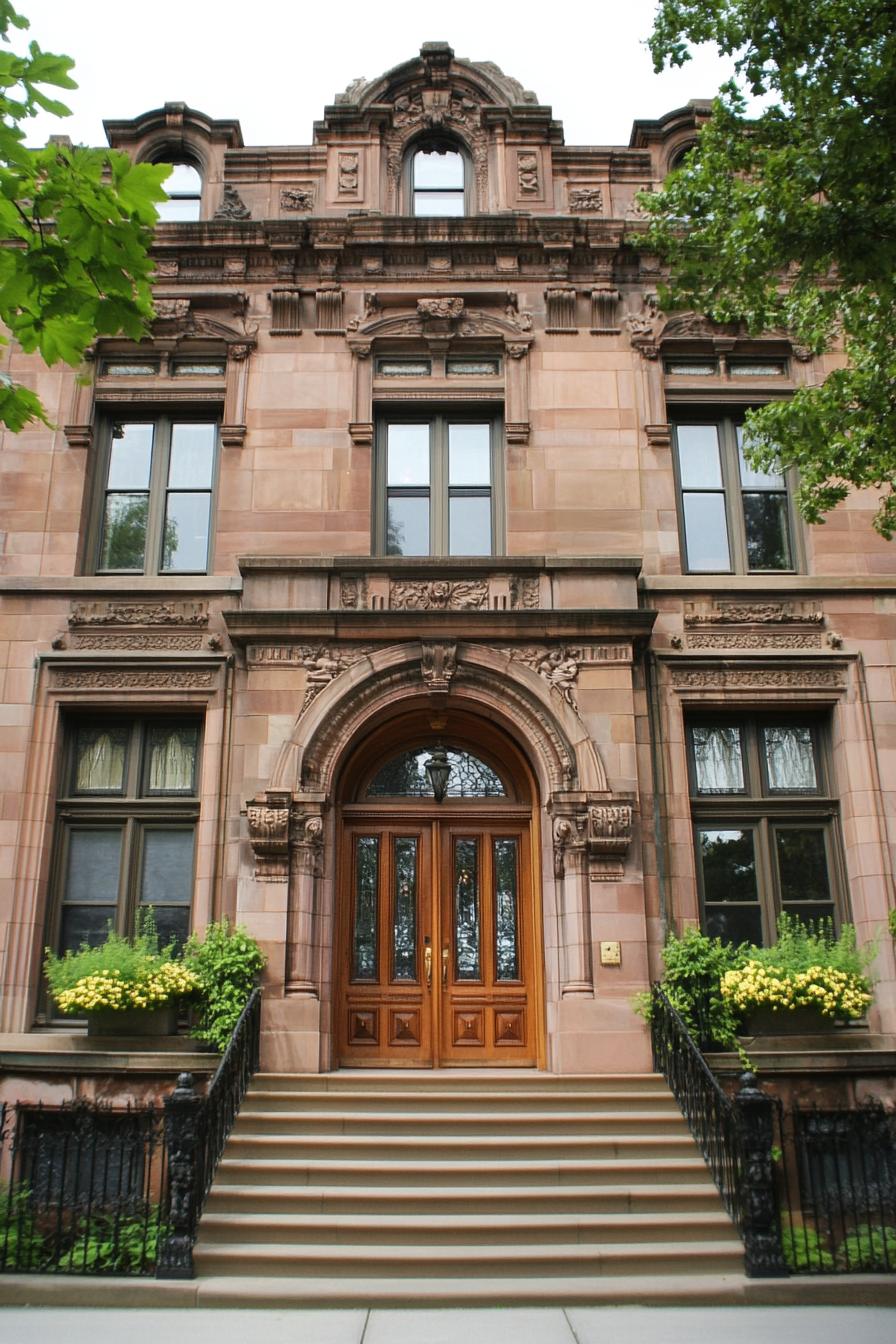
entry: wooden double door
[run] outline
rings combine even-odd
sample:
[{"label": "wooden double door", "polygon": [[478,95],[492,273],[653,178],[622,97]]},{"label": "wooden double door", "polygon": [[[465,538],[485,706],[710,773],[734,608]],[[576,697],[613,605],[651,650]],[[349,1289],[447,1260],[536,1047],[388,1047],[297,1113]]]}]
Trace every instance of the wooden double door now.
[{"label": "wooden double door", "polygon": [[344,825],[335,1017],[338,1062],[344,1066],[407,1067],[498,1065],[533,1066],[537,1061],[535,918],[528,822],[423,815],[411,818],[351,818]]}]

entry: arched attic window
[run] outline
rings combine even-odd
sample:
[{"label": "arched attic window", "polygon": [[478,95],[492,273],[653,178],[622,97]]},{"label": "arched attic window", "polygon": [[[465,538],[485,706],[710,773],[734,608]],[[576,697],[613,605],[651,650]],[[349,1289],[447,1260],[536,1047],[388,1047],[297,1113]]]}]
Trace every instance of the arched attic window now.
[{"label": "arched attic window", "polygon": [[157,157],[156,162],[173,161],[173,170],[163,185],[167,193],[167,199],[157,205],[159,222],[191,222],[200,219],[203,178],[195,165],[185,160],[170,160],[164,155]]},{"label": "arched attic window", "polygon": [[415,216],[457,217],[468,213],[467,196],[468,166],[466,157],[454,141],[430,140],[415,145],[409,152],[409,187],[412,211]]}]

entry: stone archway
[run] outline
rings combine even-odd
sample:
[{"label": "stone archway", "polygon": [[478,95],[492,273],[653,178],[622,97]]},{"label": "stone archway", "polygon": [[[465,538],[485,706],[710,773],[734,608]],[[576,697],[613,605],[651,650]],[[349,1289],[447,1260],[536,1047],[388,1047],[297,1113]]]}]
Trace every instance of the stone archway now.
[{"label": "stone archway", "polygon": [[333,988],[333,933],[336,910],[337,805],[341,778],[360,741],[387,721],[424,709],[438,718],[481,718],[500,730],[526,763],[533,780],[533,870],[541,899],[546,1000],[593,996],[590,903],[590,882],[616,880],[631,838],[632,799],[611,793],[599,754],[568,693],[510,649],[423,640],[347,654],[320,673],[280,754],[268,788],[249,802],[247,812],[258,877],[289,881],[284,996],[320,1002],[321,1067],[330,1066],[328,1022]]}]

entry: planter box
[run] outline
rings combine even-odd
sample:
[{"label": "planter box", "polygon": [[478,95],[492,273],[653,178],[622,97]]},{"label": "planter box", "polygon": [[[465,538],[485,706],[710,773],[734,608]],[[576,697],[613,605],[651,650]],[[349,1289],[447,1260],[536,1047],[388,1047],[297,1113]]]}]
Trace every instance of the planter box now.
[{"label": "planter box", "polygon": [[788,1035],[811,1036],[830,1033],[838,1030],[841,1024],[829,1017],[823,1015],[811,1006],[800,1006],[794,1009],[777,1010],[767,1006],[763,1006],[755,1009],[746,1016],[740,1034],[747,1036],[761,1037]]},{"label": "planter box", "polygon": [[177,1033],[179,1010],[175,1003],[151,1009],[132,1008],[121,1010],[103,1010],[87,1014],[87,1034],[91,1037],[169,1036]]}]

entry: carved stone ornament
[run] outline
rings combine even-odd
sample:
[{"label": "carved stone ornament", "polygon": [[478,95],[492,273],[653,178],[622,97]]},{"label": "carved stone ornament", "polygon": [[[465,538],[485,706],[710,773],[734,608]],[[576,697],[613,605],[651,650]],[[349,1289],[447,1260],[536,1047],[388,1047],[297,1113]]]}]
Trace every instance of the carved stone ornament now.
[{"label": "carved stone ornament", "polygon": [[569,207],[572,212],[587,212],[602,213],[604,206],[602,189],[598,187],[589,188],[579,187],[569,189]]},{"label": "carved stone ornament", "polygon": [[512,576],[510,582],[511,608],[516,609],[530,610],[539,608],[541,604],[540,595],[540,581],[536,578]]},{"label": "carved stone ornament", "polygon": [[392,610],[479,610],[488,606],[488,586],[485,580],[458,581],[437,580],[433,581],[391,581],[389,603]]},{"label": "carved stone ornament", "polygon": [[347,151],[338,153],[337,165],[338,194],[357,196],[359,189],[359,155],[357,151]]},{"label": "carved stone ornament", "polygon": [[280,195],[280,209],[285,212],[309,212],[313,209],[314,199],[314,193],[311,187],[294,186],[281,188]]},{"label": "carved stone ornament", "polygon": [[322,817],[317,813],[309,813],[303,810],[293,810],[290,815],[289,836],[293,867],[299,871],[314,876],[321,876],[323,872],[323,860],[324,826]]},{"label": "carved stone ornament", "polygon": [[429,318],[451,320],[459,319],[464,310],[464,300],[459,297],[436,297],[417,299],[417,311],[423,319]]},{"label": "carved stone ornament", "polygon": [[521,196],[540,194],[539,171],[539,162],[537,153],[529,151],[519,151],[517,156],[518,170],[518,191]]},{"label": "carved stone ornament", "polygon": [[54,688],[67,690],[126,691],[164,691],[205,690],[214,688],[217,673],[210,669],[156,669],[150,668],[128,669],[77,669],[53,668],[52,673]]},{"label": "carved stone ornament", "polygon": [[828,691],[841,691],[845,686],[845,677],[842,668],[821,668],[817,667],[772,669],[730,668],[674,668],[670,670],[673,689],[687,691],[714,690],[788,691],[793,692],[817,690]]},{"label": "carved stone ornament", "polygon": [[588,810],[588,838],[587,842],[589,853],[595,857],[626,854],[632,837],[633,808],[630,804],[613,803],[591,806]]},{"label": "carved stone ornament", "polygon": [[[781,634],[777,633],[746,633],[698,631],[686,635],[686,647],[690,649],[722,649],[751,650],[768,649],[801,650],[820,649],[822,635],[818,632]],[[677,647],[681,647],[680,639]]]},{"label": "carved stone ornament", "polygon": [[[137,632],[108,633],[92,628],[84,632],[77,632],[72,636],[71,647],[75,649],[150,651],[197,651],[203,647],[204,638],[202,633],[159,633]],[[211,648],[211,639],[216,637],[209,637],[207,643]],[[65,647],[64,642],[57,645],[53,647]]]},{"label": "carved stone ornament", "polygon": [[659,353],[658,339],[660,326],[659,300],[655,294],[644,295],[641,312],[627,314],[623,319],[623,324],[628,332],[631,345],[645,358],[653,360],[657,358]]},{"label": "carved stone ornament", "polygon": [[557,694],[578,713],[575,695],[578,672],[578,663],[570,650],[565,648],[536,647],[513,648],[510,654],[511,660],[525,663],[545,681],[549,688]]},{"label": "carved stone ornament", "polygon": [[633,808],[631,802],[604,797],[599,800],[592,795],[570,805],[558,804],[562,810],[554,818],[552,830],[555,876],[563,879],[570,867],[579,872],[587,871],[592,881],[618,881],[623,877],[624,860],[632,840]]},{"label": "carved stone ornament", "polygon": [[232,220],[237,221],[246,220],[251,217],[251,213],[233,185],[224,185],[222,200],[214,215],[215,220]]},{"label": "carved stone ornament", "polygon": [[69,627],[96,626],[203,626],[208,624],[208,607],[204,601],[138,602],[99,601],[91,603],[73,602],[68,620]]},{"label": "carved stone ornament", "polygon": [[421,659],[421,667],[422,677],[428,691],[435,694],[447,694],[450,688],[450,683],[457,671],[456,643],[432,643],[424,642],[422,646]]},{"label": "carved stone ornament", "polygon": [[187,297],[183,299],[155,299],[154,304],[154,314],[156,319],[160,321],[176,321],[185,319],[190,314],[190,301]]},{"label": "carved stone ornament", "polygon": [[685,627],[762,624],[822,626],[824,620],[823,611],[809,604],[789,601],[744,602],[740,601],[719,601],[708,610],[695,604],[687,604],[683,618]]},{"label": "carved stone ornament", "polygon": [[289,868],[289,844],[290,796],[287,792],[269,790],[264,797],[254,799],[246,805],[250,839],[255,857],[255,875],[257,879],[265,881],[287,880]]}]

